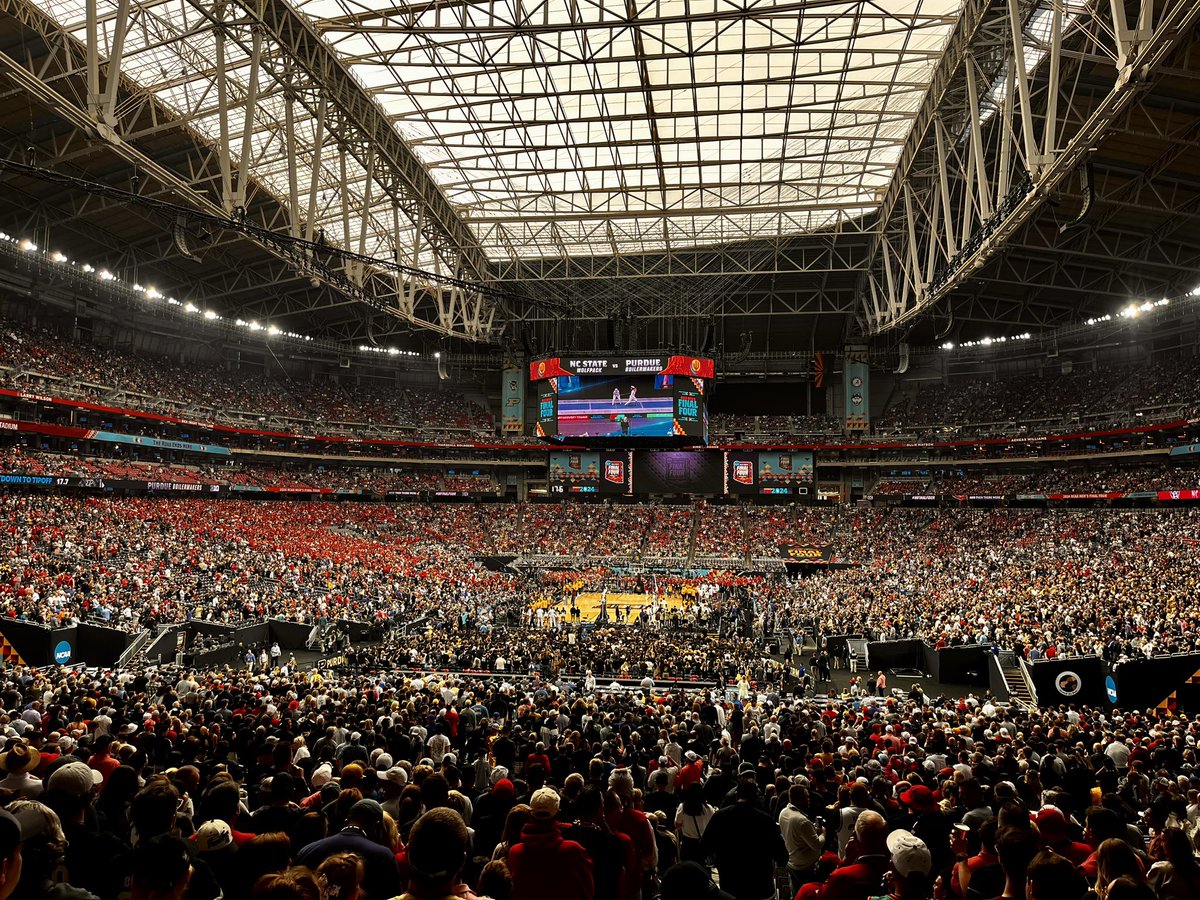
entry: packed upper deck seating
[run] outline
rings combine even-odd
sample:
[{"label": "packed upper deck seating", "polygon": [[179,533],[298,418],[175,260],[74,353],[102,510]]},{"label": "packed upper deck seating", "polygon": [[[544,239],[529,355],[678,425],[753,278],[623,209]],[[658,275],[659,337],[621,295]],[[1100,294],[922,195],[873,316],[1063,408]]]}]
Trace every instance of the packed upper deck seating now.
[{"label": "packed upper deck seating", "polygon": [[0,386],[161,413],[188,411],[187,419],[206,418],[216,424],[257,427],[266,419],[294,420],[296,431],[306,434],[318,426],[328,434],[346,431],[341,425],[358,425],[349,431],[365,431],[368,425],[447,438],[495,437],[492,414],[460,393],[432,387],[415,387],[366,378],[339,383],[295,379],[284,376],[232,370],[213,364],[191,364],[63,339],[49,330],[27,328],[4,320],[0,326]]}]

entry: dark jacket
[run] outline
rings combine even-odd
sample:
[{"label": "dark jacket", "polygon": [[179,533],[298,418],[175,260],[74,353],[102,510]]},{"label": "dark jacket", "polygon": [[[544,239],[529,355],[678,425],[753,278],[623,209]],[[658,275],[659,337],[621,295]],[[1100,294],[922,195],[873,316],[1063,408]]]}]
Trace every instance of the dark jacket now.
[{"label": "dark jacket", "polygon": [[404,888],[400,881],[399,871],[394,853],[368,838],[360,828],[348,827],[336,834],[312,843],[300,850],[296,857],[296,863],[314,870],[327,858],[337,853],[350,852],[358,854],[364,861],[364,876],[363,887],[367,900],[387,900],[400,894]]},{"label": "dark jacket", "polygon": [[747,802],[740,802],[718,811],[709,822],[702,839],[702,850],[716,861],[721,887],[739,900],[761,900],[775,896],[775,866],[785,864],[788,856],[779,826],[762,810]]}]

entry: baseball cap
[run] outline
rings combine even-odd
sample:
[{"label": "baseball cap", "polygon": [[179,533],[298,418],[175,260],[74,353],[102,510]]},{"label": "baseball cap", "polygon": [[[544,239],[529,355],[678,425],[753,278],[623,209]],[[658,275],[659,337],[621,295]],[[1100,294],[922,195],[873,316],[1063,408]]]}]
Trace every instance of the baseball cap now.
[{"label": "baseball cap", "polygon": [[273,797],[283,797],[290,798],[294,790],[294,780],[290,773],[284,772],[277,772],[270,778],[270,795]]},{"label": "baseball cap", "polygon": [[543,787],[534,792],[530,800],[531,815],[535,818],[546,819],[551,819],[558,815],[560,804],[559,795],[553,788]]},{"label": "baseball cap", "polygon": [[891,854],[893,869],[903,877],[908,877],[914,873],[929,874],[932,868],[931,852],[925,843],[908,831],[901,829],[889,834],[886,841],[888,849]]},{"label": "baseball cap", "polygon": [[377,822],[382,822],[384,813],[382,806],[376,801],[372,799],[363,799],[356,802],[349,810],[348,819],[363,818],[368,818]]},{"label": "baseball cap", "polygon": [[65,764],[54,770],[49,777],[47,785],[48,790],[52,792],[58,791],[71,796],[81,797],[87,795],[98,785],[102,782],[103,776],[99,771],[91,768],[81,761],[73,761]]},{"label": "baseball cap", "polygon": [[1036,813],[1035,820],[1038,829],[1047,844],[1058,844],[1068,837],[1068,825],[1064,814],[1059,808],[1052,806],[1045,806]]},{"label": "baseball cap", "polygon": [[323,763],[314,770],[311,779],[312,787],[318,789],[332,780],[332,766],[328,763]]},{"label": "baseball cap", "polygon": [[195,838],[196,847],[199,852],[204,853],[219,851],[231,846],[233,842],[230,826],[222,820],[215,819],[204,823],[197,832]]},{"label": "baseball cap", "polygon": [[402,787],[406,785],[408,781],[408,775],[405,769],[399,766],[392,766],[383,773],[383,777],[388,781],[398,786]]}]

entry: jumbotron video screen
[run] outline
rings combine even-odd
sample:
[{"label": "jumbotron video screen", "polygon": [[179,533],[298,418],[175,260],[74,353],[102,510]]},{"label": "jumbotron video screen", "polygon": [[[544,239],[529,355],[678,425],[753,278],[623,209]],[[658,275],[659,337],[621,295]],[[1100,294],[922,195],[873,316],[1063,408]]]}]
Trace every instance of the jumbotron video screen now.
[{"label": "jumbotron video screen", "polygon": [[581,358],[573,359],[558,357],[531,362],[530,379],[537,383],[539,403],[536,435],[551,441],[584,446],[682,446],[707,444],[708,428],[706,402],[713,375],[712,360],[682,356],[664,357]]}]

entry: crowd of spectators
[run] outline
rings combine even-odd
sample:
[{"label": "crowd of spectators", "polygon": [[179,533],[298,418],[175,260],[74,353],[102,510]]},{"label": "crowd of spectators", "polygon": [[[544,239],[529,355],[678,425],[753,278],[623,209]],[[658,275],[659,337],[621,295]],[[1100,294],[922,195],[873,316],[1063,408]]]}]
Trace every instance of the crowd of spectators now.
[{"label": "crowd of spectators", "polygon": [[[627,547],[643,548],[647,531],[689,532],[674,519],[693,515],[725,522],[729,507],[662,508],[653,505],[347,504],[6,495],[0,501],[0,615],[46,624],[95,617],[135,631],[149,624],[193,618],[228,623],[275,616],[306,622],[337,616],[392,625],[432,615],[448,620],[466,642],[481,625],[516,624],[538,600],[561,601],[565,592],[527,572],[491,571],[478,561],[490,555],[563,552],[560,571],[591,565],[600,591]],[[1067,655],[1099,653],[1112,659],[1200,648],[1192,623],[1200,610],[1200,576],[1190,563],[1200,540],[1200,514],[1190,510],[1014,510],[749,507],[740,512],[746,543],[722,545],[731,556],[777,558],[780,545],[823,546],[839,566],[799,579],[749,574],[732,580],[719,568],[668,584],[681,595],[707,584],[745,589],[760,632],[816,631],[887,638],[920,637],[934,644],[981,643]],[[675,552],[671,543],[646,552]]]},{"label": "crowd of spectators", "polygon": [[825,415],[757,415],[718,413],[710,416],[710,432],[721,439],[733,440],[744,439],[748,441],[761,440],[802,440],[806,438],[835,436],[842,432],[842,423],[834,417]]},{"label": "crowd of spectators", "polygon": [[357,467],[330,467],[303,463],[270,465],[252,465],[233,460],[225,464],[166,464],[122,457],[86,457],[73,454],[59,454],[10,445],[0,449],[0,473],[45,476],[62,476],[210,484],[300,492],[307,491],[344,490],[382,494],[393,492],[429,492],[450,491],[477,494],[495,494],[498,486],[492,475],[429,468]]},{"label": "crowd of spectators", "polygon": [[828,634],[863,634],[878,638],[920,637],[935,645],[980,644],[1051,655],[1098,654],[1115,661],[1122,657],[1200,649],[1200,637],[1192,626],[1200,612],[1200,577],[1191,563],[1199,537],[1200,515],[1195,511],[893,509],[870,511],[859,524],[842,532],[834,550],[836,559],[863,564],[777,585],[772,598],[775,616],[788,628],[811,621]]},{"label": "crowd of spectators", "polygon": [[428,438],[496,437],[493,416],[461,393],[427,386],[414,387],[373,378],[347,379],[344,383],[292,378],[283,373],[232,370],[220,365],[191,362],[184,364],[175,358],[159,357],[62,338],[47,329],[28,328],[6,320],[0,326],[0,386],[164,414],[180,414],[193,421],[206,418],[214,424],[255,427],[270,419],[295,421],[297,433],[309,433],[316,427],[330,434],[347,433],[378,436],[377,432]]},{"label": "crowd of spectators", "polygon": [[793,698],[774,682],[741,672],[731,696],[697,687],[619,689],[584,677],[404,674],[383,657],[363,672],[138,669],[113,673],[8,668],[0,679],[4,751],[0,755],[0,897],[162,900],[443,900],[687,900],[1012,898],[1082,900],[1091,888],[1101,900],[1191,900],[1200,890],[1193,840],[1200,814],[1199,719],[1154,720],[1142,715],[1072,707],[1025,710],[970,696],[936,699],[879,692],[843,701]]},{"label": "crowd of spectators", "polygon": [[1192,465],[1152,464],[1089,469],[1074,467],[1048,467],[1038,472],[990,475],[935,475],[931,477],[883,477],[868,492],[874,496],[892,495],[1009,496],[1017,494],[1094,494],[1191,489],[1200,483],[1197,471]]},{"label": "crowd of spectators", "polygon": [[751,508],[733,505],[707,505],[702,510],[696,535],[695,552],[696,557],[740,558],[746,554],[746,540],[744,518]]},{"label": "crowd of spectators", "polygon": [[924,432],[938,426],[965,426],[976,434],[1025,424],[1041,430],[1074,425],[1097,427],[1132,424],[1140,411],[1147,422],[1164,416],[1189,418],[1200,408],[1200,361],[1193,355],[1182,354],[1134,365],[1105,365],[1063,373],[1062,368],[998,379],[957,379],[947,383],[931,383],[899,390],[875,425],[881,431],[895,430]]},{"label": "crowd of spectators", "polygon": [[[0,384],[13,389],[45,393],[244,427],[270,425],[297,431],[375,437],[385,436],[439,441],[484,440],[502,443],[527,440],[520,434],[497,434],[493,413],[458,392],[407,385],[388,379],[368,376],[342,379],[294,378],[283,372],[232,370],[221,365],[191,362],[65,339],[54,332],[6,321],[0,324]],[[1196,357],[1182,354],[1141,364],[1092,366],[1063,373],[1061,368],[998,379],[956,379],[948,383],[902,384],[872,427],[877,436],[902,435],[926,438],[947,428],[960,435],[1028,434],[1068,427],[1101,428],[1196,414],[1200,407]],[[842,422],[830,415],[759,415],[716,413],[709,422],[715,440],[820,442],[842,434]]]}]

